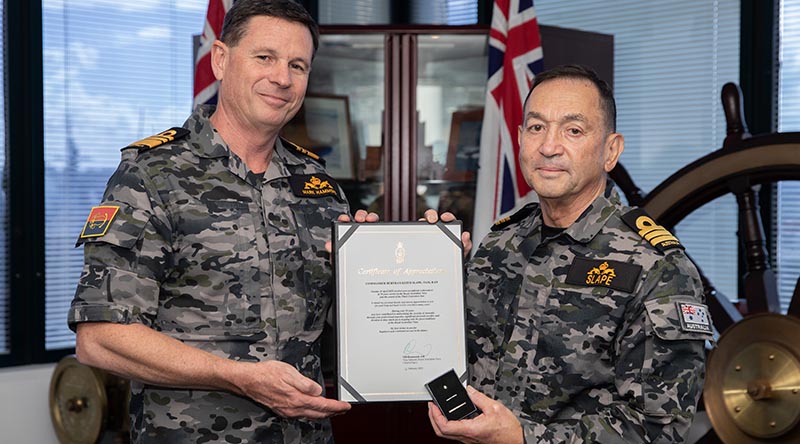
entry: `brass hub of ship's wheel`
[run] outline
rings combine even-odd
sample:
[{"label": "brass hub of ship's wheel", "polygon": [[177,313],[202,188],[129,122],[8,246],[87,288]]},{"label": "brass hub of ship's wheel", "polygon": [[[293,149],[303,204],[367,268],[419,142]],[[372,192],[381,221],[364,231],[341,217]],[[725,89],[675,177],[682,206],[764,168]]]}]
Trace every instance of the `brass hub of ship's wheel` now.
[{"label": "brass hub of ship's wheel", "polygon": [[763,443],[800,443],[800,342],[800,320],[780,314],[765,313],[748,317],[732,326],[720,337],[717,348],[709,354],[706,383],[704,391],[705,407],[716,433],[726,443],[748,444]]}]

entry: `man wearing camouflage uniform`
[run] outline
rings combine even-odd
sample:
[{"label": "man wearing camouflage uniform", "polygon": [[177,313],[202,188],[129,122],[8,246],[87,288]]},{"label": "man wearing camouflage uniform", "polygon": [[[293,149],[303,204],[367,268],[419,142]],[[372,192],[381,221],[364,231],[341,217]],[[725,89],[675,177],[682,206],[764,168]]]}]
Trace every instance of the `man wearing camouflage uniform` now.
[{"label": "man wearing camouflage uniform", "polygon": [[689,427],[701,392],[704,372],[704,340],[712,338],[712,328],[697,272],[676,238],[641,211],[623,206],[607,175],[615,165],[623,149],[623,137],[615,132],[615,103],[609,87],[589,69],[567,65],[537,76],[524,108],[523,125],[519,128],[520,161],[526,180],[537,193],[541,203],[528,205],[510,218],[498,222],[476,252],[468,267],[468,324],[470,367],[470,395],[483,414],[469,420],[447,421],[433,405],[428,414],[438,435],[470,443],[682,443]]},{"label": "man wearing camouflage uniform", "polygon": [[[238,0],[225,18],[221,40],[214,43],[211,60],[215,75],[221,82],[218,107],[199,107],[181,128],[174,128],[123,149],[122,162],[109,181],[101,206],[93,208],[79,239],[85,250],[85,265],[69,315],[69,325],[77,331],[76,353],[80,361],[132,379],[131,435],[133,443],[320,443],[332,441],[329,421],[323,418],[349,410],[349,404],[323,397],[319,339],[330,304],[330,264],[325,245],[330,239],[330,222],[349,212],[343,193],[315,155],[278,138],[279,130],[297,113],[305,94],[311,63],[318,44],[317,26],[303,8],[289,1]],[[367,214],[360,210],[355,219],[363,223]]]}]

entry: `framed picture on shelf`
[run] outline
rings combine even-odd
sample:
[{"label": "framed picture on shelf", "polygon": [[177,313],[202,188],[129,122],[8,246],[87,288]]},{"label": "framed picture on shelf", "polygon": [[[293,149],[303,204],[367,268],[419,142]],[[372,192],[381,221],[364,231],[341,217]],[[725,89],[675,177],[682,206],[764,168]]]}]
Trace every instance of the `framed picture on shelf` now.
[{"label": "framed picture on shelf", "polygon": [[470,181],[475,180],[477,172],[480,152],[480,139],[483,116],[483,108],[474,108],[452,112],[451,125],[445,170],[443,176],[444,180],[463,181]]},{"label": "framed picture on shelf", "polygon": [[351,124],[348,97],[332,95],[307,95],[303,105],[292,121],[285,126],[281,135],[288,140],[318,155],[325,160],[327,173],[332,177],[339,179],[355,179],[355,170],[354,166],[357,160],[357,149],[354,145],[351,133]]}]

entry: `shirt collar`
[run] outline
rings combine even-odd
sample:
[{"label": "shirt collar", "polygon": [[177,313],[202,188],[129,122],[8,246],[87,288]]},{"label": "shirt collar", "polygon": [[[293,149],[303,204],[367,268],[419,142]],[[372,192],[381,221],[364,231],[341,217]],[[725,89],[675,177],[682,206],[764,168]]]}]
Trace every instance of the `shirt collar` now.
[{"label": "shirt collar", "polygon": [[[577,242],[585,244],[590,242],[600,231],[612,215],[616,213],[621,206],[620,198],[611,179],[607,179],[604,192],[589,205],[572,225],[566,228],[560,235],[568,235]],[[537,246],[541,239],[541,229],[543,222],[541,207],[537,206],[533,213],[520,223],[519,236],[523,239],[532,239]]]},{"label": "shirt collar", "polygon": [[228,146],[210,122],[210,117],[214,112],[216,107],[212,105],[198,105],[190,116],[182,126],[190,131],[189,141],[189,149],[197,156],[203,158],[213,158],[226,157],[230,156],[231,152]]},{"label": "shirt collar", "polygon": [[594,200],[571,226],[567,228],[564,232],[578,242],[585,244],[590,242],[600,231],[605,225],[611,216],[616,213],[621,205],[620,197],[614,186],[614,182],[607,178],[605,191]]},{"label": "shirt collar", "polygon": [[[231,150],[211,123],[210,118],[215,111],[216,107],[212,105],[198,105],[183,126],[191,132],[188,141],[189,149],[197,156],[203,158],[217,158],[230,157],[232,170],[238,170],[237,164],[246,170],[241,160]],[[315,162],[308,162],[307,158],[289,147],[278,137],[275,144],[272,161],[268,167],[267,176],[276,177],[284,177],[303,172],[313,174],[324,170],[320,167],[316,167]]]}]

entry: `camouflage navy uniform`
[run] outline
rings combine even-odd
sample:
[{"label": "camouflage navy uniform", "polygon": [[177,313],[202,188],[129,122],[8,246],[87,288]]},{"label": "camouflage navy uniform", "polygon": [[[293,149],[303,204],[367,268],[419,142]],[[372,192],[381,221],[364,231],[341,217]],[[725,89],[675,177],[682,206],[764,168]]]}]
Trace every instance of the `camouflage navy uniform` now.
[{"label": "camouflage navy uniform", "polygon": [[[341,190],[308,151],[279,140],[265,175],[251,173],[241,159],[230,150],[208,120],[214,108],[200,106],[181,128],[154,136],[155,140],[174,140],[150,149],[152,137],[123,150],[122,162],[108,183],[101,205],[119,208],[101,236],[87,223],[79,242],[85,245],[85,265],[69,314],[69,326],[82,322],[139,323],[215,355],[241,361],[280,360],[295,366],[302,374],[322,384],[319,340],[331,300],[331,271],[324,243],[330,239],[332,221],[349,210]],[[132,441],[136,443],[300,443],[333,442],[329,421],[283,419],[257,402],[227,392],[153,387],[133,382],[131,403]]]},{"label": "camouflage navy uniform", "polygon": [[[658,249],[622,220],[630,209],[623,206],[610,180],[605,190],[570,228],[542,240],[542,216],[538,203],[527,206],[508,221],[498,223],[483,242],[468,266],[468,340],[471,384],[513,411],[522,423],[526,443],[681,443],[691,422],[702,387],[704,375],[704,340],[713,338],[698,273],[674,237],[653,223],[644,223],[644,234],[663,250]],[[635,220],[652,222],[640,209],[630,213]]]}]

